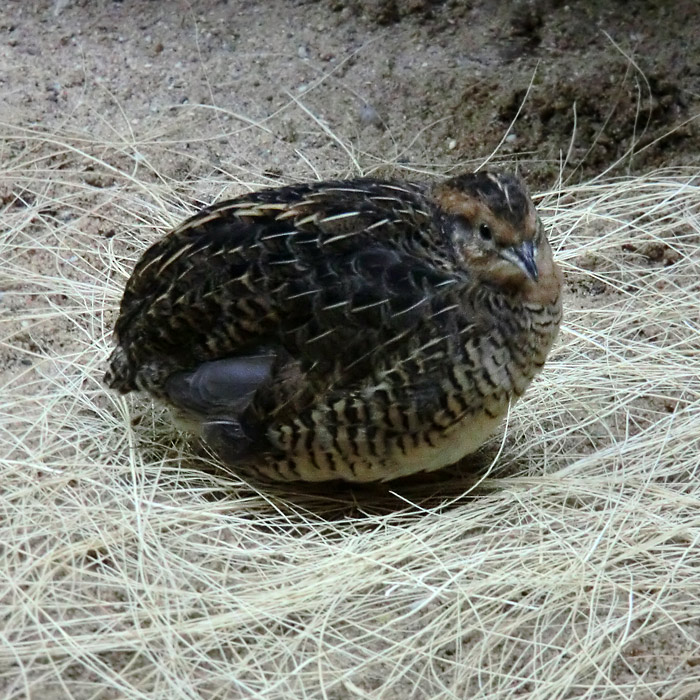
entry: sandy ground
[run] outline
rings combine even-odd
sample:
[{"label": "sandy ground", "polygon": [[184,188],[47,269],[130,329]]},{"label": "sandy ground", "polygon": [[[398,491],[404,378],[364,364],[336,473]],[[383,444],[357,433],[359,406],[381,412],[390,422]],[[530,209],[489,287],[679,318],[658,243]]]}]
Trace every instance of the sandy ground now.
[{"label": "sandy ground", "polygon": [[[240,2],[22,2],[8,0],[0,13],[0,137],[6,170],[0,183],[0,204],[9,223],[62,178],[79,194],[45,201],[27,235],[47,224],[58,235],[64,226],[78,226],[95,247],[77,241],[61,249],[60,263],[38,245],[3,249],[8,258],[21,255],[36,274],[58,263],[75,282],[102,277],[118,291],[140,251],[194,207],[252,188],[293,181],[368,173],[424,178],[472,167],[489,158],[495,166],[518,167],[536,191],[597,178],[639,174],[664,165],[700,169],[700,45],[697,40],[700,12],[696,2],[618,4],[539,1],[512,3],[355,0]],[[699,619],[691,617],[625,648],[625,661],[600,671],[600,678],[574,683],[552,695],[533,676],[500,697],[698,698]],[[69,309],[73,301],[60,290],[50,295],[18,280],[0,278],[0,311],[7,330],[0,358],[0,378],[9,388],[20,374],[31,378],[36,359],[69,352],[76,344],[96,341],[106,348],[118,297],[106,292],[104,317],[86,325],[83,338],[68,321],[32,334],[24,317],[46,308]],[[46,663],[38,674],[19,672],[24,663],[7,661],[0,663],[5,697],[176,697],[163,684],[141,692],[124,659],[104,656],[106,667],[121,668],[130,685],[109,690],[79,663],[65,668]],[[567,280],[569,303],[579,309],[594,308],[615,293],[600,283],[608,259],[582,255]],[[357,674],[325,697],[441,697],[434,684],[400,680],[390,689],[375,666],[371,680]],[[681,255],[671,246],[646,239],[621,251],[652,271],[677,263]],[[640,397],[640,416],[675,410],[663,396]],[[15,175],[11,164],[30,161],[35,151],[38,164],[34,183]],[[207,691],[206,697],[253,697],[251,692],[232,688]],[[105,270],[103,251],[116,251],[122,267]],[[40,151],[54,132],[62,137],[46,161]],[[152,420],[150,405],[137,410],[132,424]],[[133,185],[132,208],[125,209],[120,193]],[[255,697],[303,697],[273,690]],[[181,697],[204,697],[204,692],[183,687]],[[0,619],[12,621],[12,608],[5,608]],[[460,687],[443,697],[466,697]],[[324,697],[321,690],[309,690],[305,697]],[[617,682],[628,690],[613,694]],[[573,451],[585,449],[572,438]],[[642,417],[633,430],[645,429]]]}]

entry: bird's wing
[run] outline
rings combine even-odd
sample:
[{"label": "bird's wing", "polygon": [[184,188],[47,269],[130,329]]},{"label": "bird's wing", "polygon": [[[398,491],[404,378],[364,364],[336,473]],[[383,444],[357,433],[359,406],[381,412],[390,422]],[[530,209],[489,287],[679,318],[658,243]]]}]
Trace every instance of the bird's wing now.
[{"label": "bird's wing", "polygon": [[[407,333],[425,313],[439,313],[443,292],[456,281],[450,254],[420,193],[390,184],[360,181],[261,192],[204,210],[150,248],[137,265],[127,285],[115,331],[122,355],[127,354],[132,374],[155,357],[178,368],[192,368],[202,361],[255,353],[262,346],[279,346],[309,367],[327,366],[341,357],[349,364]],[[133,387],[134,376],[118,376],[112,384],[126,390]],[[419,257],[417,246],[425,253]]]}]

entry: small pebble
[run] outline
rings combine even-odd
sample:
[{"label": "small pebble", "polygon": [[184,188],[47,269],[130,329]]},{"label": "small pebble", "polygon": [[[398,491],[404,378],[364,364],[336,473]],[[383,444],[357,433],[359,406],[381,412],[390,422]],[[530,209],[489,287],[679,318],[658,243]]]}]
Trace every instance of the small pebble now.
[{"label": "small pebble", "polygon": [[455,149],[457,145],[457,141],[454,139],[453,139],[448,142],[448,146],[447,147],[450,151]]},{"label": "small pebble", "polygon": [[513,143],[517,140],[517,136],[515,133],[511,133],[506,136],[505,141],[505,142],[509,143]]},{"label": "small pebble", "polygon": [[308,48],[304,45],[303,45],[298,48],[297,54],[298,53],[299,58],[304,59],[308,58],[309,56],[309,52]]},{"label": "small pebble", "polygon": [[378,127],[382,127],[382,120],[379,114],[371,104],[364,103],[360,111],[360,120],[363,125],[372,125]]}]

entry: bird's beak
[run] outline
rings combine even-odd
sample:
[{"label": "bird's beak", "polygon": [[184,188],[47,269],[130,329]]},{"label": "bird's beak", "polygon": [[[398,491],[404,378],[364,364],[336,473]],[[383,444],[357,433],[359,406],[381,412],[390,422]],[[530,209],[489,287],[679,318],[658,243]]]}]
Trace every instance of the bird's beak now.
[{"label": "bird's beak", "polygon": [[538,279],[538,271],[535,259],[536,250],[533,241],[526,241],[518,245],[507,248],[502,251],[502,257],[519,267],[532,281],[536,282]]}]

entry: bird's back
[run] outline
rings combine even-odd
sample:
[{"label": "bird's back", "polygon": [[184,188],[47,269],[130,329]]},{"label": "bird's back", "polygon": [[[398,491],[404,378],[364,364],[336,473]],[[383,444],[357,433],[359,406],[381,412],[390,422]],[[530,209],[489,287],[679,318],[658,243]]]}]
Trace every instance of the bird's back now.
[{"label": "bird's back", "polygon": [[[445,246],[424,234],[434,228],[432,212],[419,187],[365,180],[281,188],[250,194],[203,210],[146,251],[127,283],[115,329],[117,347],[111,359],[106,383],[123,392],[142,387],[155,392],[169,372],[233,353],[243,353],[262,344],[281,342],[294,354],[310,352],[315,363],[341,348],[358,351],[375,339],[373,331],[386,326],[407,327],[416,319],[409,311],[396,316],[428,287],[437,287],[450,279],[452,262]],[[428,255],[417,258],[415,249]]]}]

